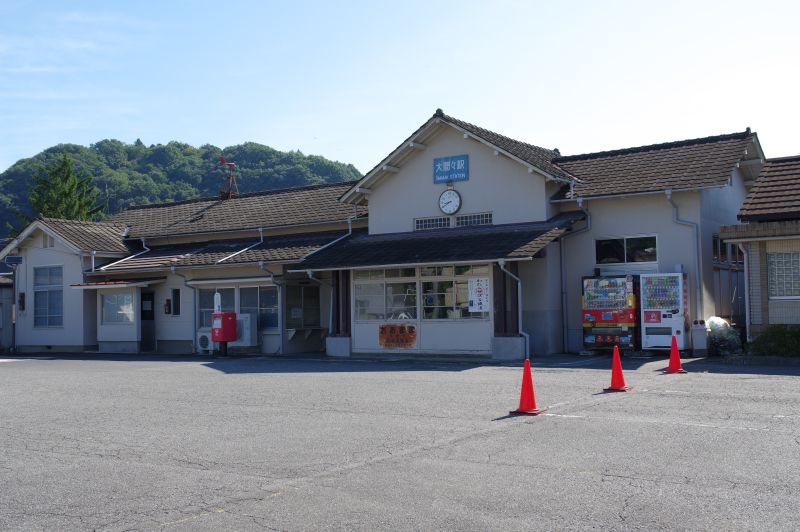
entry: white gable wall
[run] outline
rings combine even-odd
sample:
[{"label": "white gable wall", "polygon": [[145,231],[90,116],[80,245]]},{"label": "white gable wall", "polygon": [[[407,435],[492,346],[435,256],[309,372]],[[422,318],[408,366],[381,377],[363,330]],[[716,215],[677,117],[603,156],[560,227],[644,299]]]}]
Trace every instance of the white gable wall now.
[{"label": "white gable wall", "polygon": [[473,139],[464,139],[463,134],[449,126],[442,126],[438,134],[426,141],[427,149],[417,152],[403,163],[398,173],[391,175],[372,187],[373,191],[368,197],[370,213],[369,222],[369,233],[373,234],[414,231],[414,218],[443,216],[438,206],[439,195],[446,189],[446,184],[433,184],[433,158],[469,154],[469,180],[454,183],[454,187],[462,196],[462,206],[457,215],[492,212],[494,224],[518,223],[545,220],[552,211],[547,198],[555,191],[554,183],[547,189],[544,177],[536,173],[531,173],[520,163],[502,155],[495,156],[491,147]]},{"label": "white gable wall", "polygon": [[[54,247],[43,248],[43,232],[35,231],[21,246],[20,253],[23,257],[23,263],[18,269],[17,292],[25,292],[25,310],[18,312],[17,336],[16,341],[18,348],[22,351],[77,350],[84,349],[84,295],[82,291],[73,289],[69,286],[83,281],[81,257],[56,239]],[[63,266],[63,327],[34,327],[34,281],[33,268],[42,266]]]}]

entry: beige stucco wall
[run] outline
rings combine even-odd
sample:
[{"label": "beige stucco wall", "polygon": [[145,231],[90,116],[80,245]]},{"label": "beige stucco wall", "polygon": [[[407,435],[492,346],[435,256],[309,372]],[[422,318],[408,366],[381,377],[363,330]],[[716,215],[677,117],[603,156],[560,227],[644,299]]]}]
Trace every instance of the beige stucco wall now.
[{"label": "beige stucco wall", "polygon": [[[399,172],[390,176],[373,186],[373,191],[369,196],[369,229],[371,234],[413,231],[414,219],[421,217],[443,216],[438,206],[439,195],[446,189],[446,184],[433,184],[433,158],[465,154],[469,154],[469,180],[453,184],[462,197],[462,206],[458,215],[492,212],[494,224],[501,224],[545,220],[553,209],[548,203],[549,196],[544,176],[529,173],[525,166],[502,155],[495,156],[491,148],[473,139],[464,139],[462,134],[448,126],[441,126],[439,133],[426,141],[427,149],[417,152],[403,163]],[[554,193],[555,187],[551,186],[550,190]]]},{"label": "beige stucco wall", "polygon": [[[595,266],[595,239],[656,235],[658,263],[654,265],[634,264],[619,266],[604,265],[600,268],[604,271],[626,273],[676,272],[676,265],[680,264],[689,277],[689,317],[694,320],[695,310],[695,285],[697,278],[695,263],[695,232],[693,228],[673,223],[671,206],[664,194],[655,194],[612,199],[591,200],[583,204],[591,214],[591,230],[567,237],[565,241],[565,271],[568,317],[568,350],[574,352],[582,350],[581,291],[581,276],[593,275]],[[679,207],[679,216],[683,219],[700,223],[700,194],[696,192],[673,193],[673,199]],[[582,222],[575,225],[575,232],[586,225]]]}]

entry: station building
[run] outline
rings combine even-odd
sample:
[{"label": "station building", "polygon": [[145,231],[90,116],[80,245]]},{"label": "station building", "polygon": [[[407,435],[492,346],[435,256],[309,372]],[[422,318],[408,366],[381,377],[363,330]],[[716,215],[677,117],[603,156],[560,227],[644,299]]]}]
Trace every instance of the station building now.
[{"label": "station building", "polygon": [[576,352],[584,348],[581,315],[581,278],[589,274],[686,272],[689,286],[688,320],[745,312],[733,294],[741,281],[736,260],[719,261],[719,226],[732,223],[764,160],[757,136],[749,130],[737,133],[570,157],[478,127],[438,111],[358,181],[248,194],[229,199],[214,198],[129,208],[103,222],[76,222],[43,218],[33,222],[3,248],[0,258],[11,254],[24,257],[17,274],[17,348],[21,351],[75,351],[193,353],[212,349],[209,327],[215,292],[220,294],[223,310],[238,312],[240,336],[234,349],[276,354],[326,351],[331,357],[383,353],[426,355],[466,354],[488,359],[519,359],[526,353]]}]

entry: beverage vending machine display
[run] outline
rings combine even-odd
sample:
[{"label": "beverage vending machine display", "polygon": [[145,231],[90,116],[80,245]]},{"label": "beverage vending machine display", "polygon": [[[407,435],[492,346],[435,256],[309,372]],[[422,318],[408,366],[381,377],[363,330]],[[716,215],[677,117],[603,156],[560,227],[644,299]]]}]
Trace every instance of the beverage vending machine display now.
[{"label": "beverage vending machine display", "polygon": [[582,316],[584,347],[591,350],[612,349],[616,344],[621,349],[638,349],[639,314],[637,305],[639,281],[636,275],[626,275],[624,276],[594,277],[583,277],[582,282],[583,295],[582,302]]},{"label": "beverage vending machine display", "polygon": [[672,335],[676,337],[679,349],[686,349],[686,332],[688,325],[686,310],[687,301],[686,282],[686,275],[679,273],[668,273],[664,274],[641,274],[641,303],[642,349],[670,349]]}]

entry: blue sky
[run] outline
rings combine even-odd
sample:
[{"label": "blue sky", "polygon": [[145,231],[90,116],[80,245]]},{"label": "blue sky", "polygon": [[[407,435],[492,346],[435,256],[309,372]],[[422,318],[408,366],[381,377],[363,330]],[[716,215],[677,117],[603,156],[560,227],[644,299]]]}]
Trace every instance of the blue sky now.
[{"label": "blue sky", "polygon": [[282,149],[295,149],[354,164],[362,171],[370,169],[439,107],[454,116],[520,139],[571,154],[754,129],[769,157],[800,154],[800,83],[797,66],[800,55],[798,2],[484,1],[323,2],[209,1],[1,1],[0,6],[0,170],[61,141],[87,145],[107,137],[150,144],[177,140],[196,145],[210,143],[222,147],[251,140]]}]

